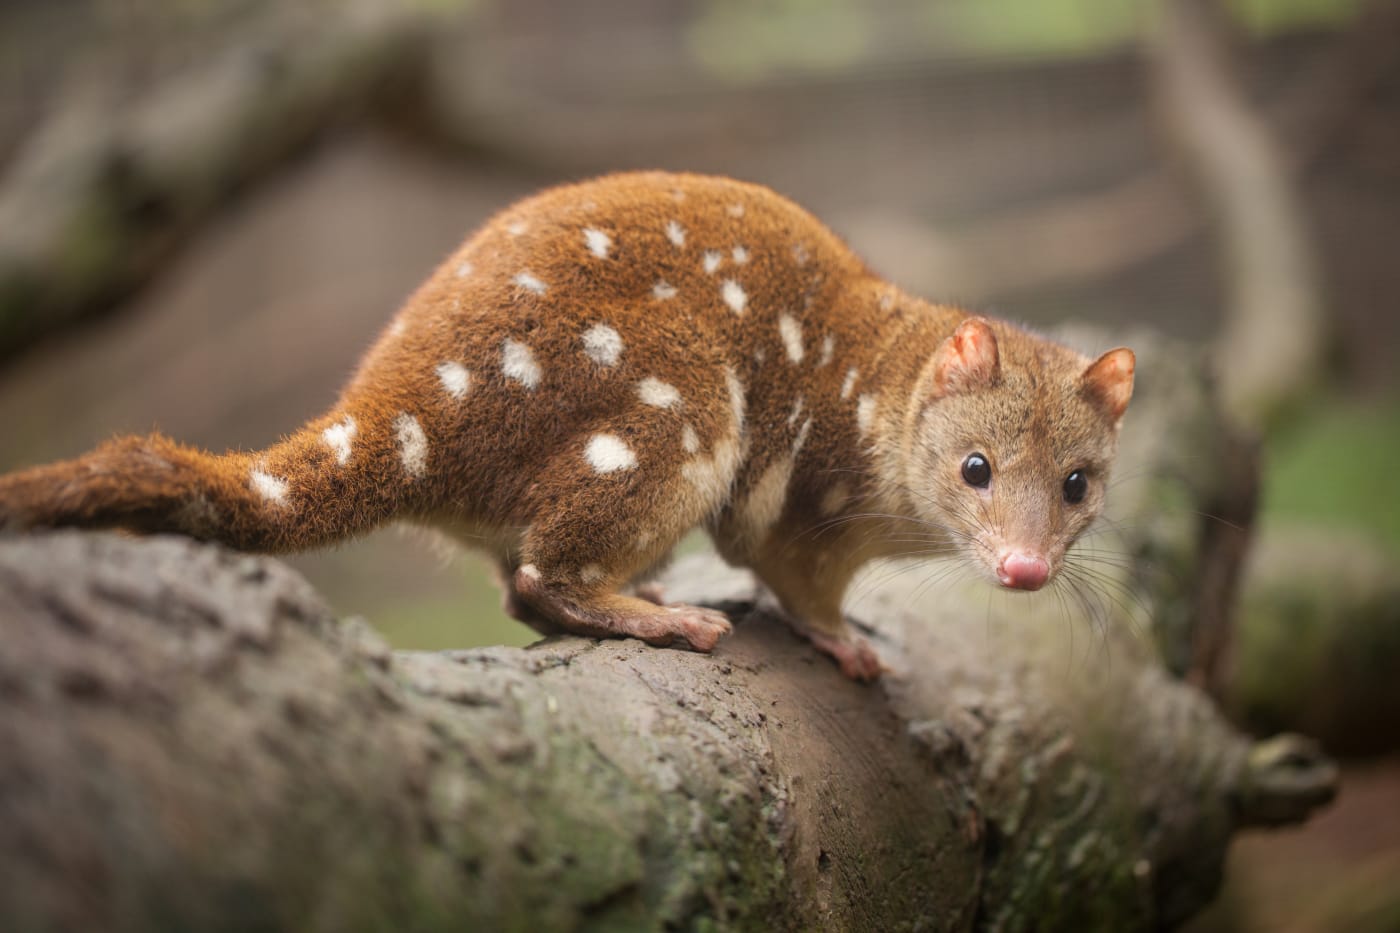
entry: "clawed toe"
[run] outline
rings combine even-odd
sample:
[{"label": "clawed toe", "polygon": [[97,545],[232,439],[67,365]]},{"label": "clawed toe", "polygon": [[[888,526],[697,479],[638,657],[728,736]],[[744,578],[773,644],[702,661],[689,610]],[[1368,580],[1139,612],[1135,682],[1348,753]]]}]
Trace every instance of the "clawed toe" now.
[{"label": "clawed toe", "polygon": [[732,624],[724,614],[715,610],[689,606],[674,606],[666,609],[668,625],[672,639],[683,640],[691,650],[708,653],[713,650],[720,638],[732,632]]}]

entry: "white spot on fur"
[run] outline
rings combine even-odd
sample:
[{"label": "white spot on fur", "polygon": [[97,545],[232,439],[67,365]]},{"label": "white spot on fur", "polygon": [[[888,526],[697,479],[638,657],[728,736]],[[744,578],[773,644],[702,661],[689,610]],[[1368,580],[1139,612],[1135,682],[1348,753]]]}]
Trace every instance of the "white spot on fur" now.
[{"label": "white spot on fur", "polygon": [[697,433],[691,425],[687,424],[683,427],[682,436],[682,445],[685,451],[692,454],[696,453],[699,449],[700,443]]},{"label": "white spot on fur", "polygon": [[894,307],[895,302],[894,295],[889,292],[882,294],[879,300],[879,306],[881,310],[888,311]]},{"label": "white spot on fur", "polygon": [[592,585],[601,582],[605,577],[605,573],[603,569],[600,565],[591,563],[583,566],[580,571],[580,579],[583,584],[588,585]]},{"label": "white spot on fur", "polygon": [[786,312],[778,317],[778,325],[781,338],[789,361],[794,364],[800,363],[804,356],[804,351],[802,324]]},{"label": "white spot on fur", "polygon": [[820,356],[816,365],[818,368],[823,367],[831,362],[834,352],[835,339],[833,335],[828,334],[823,339]]},{"label": "white spot on fur", "polygon": [[749,254],[746,248],[742,246],[734,246],[731,252],[731,257],[736,264],[746,264],[749,259]]},{"label": "white spot on fur", "polygon": [[870,394],[863,394],[858,398],[857,411],[857,424],[861,437],[867,436],[871,431],[877,403],[876,397]]},{"label": "white spot on fur", "polygon": [[636,456],[630,447],[620,438],[613,434],[601,433],[593,436],[586,447],[585,456],[595,471],[600,474],[605,474],[633,469],[637,464]]},{"label": "white spot on fur", "polygon": [[727,500],[739,462],[738,444],[733,438],[726,438],[717,443],[711,457],[696,457],[682,465],[681,474],[696,490],[706,510],[713,513]]},{"label": "white spot on fur", "polygon": [[285,505],[289,487],[286,481],[256,468],[250,472],[250,484],[252,488],[263,500],[278,505]]},{"label": "white spot on fur", "polygon": [[674,386],[652,377],[647,377],[639,383],[637,389],[640,400],[647,405],[664,409],[669,409],[679,404],[681,400],[680,394]]},{"label": "white spot on fur", "polygon": [[795,425],[802,412],[805,402],[804,397],[799,393],[795,399],[792,409],[788,417],[787,422],[789,427]]},{"label": "white spot on fur", "polygon": [[746,311],[747,295],[743,288],[734,279],[726,279],[721,287],[721,297],[734,313],[741,315]]},{"label": "white spot on fur", "polygon": [[523,270],[514,276],[513,281],[518,287],[536,294],[543,294],[547,291],[547,286],[544,282],[527,270]]},{"label": "white spot on fur", "polygon": [[744,535],[751,548],[759,548],[780,516],[786,497],[793,469],[793,458],[785,456],[768,468],[754,485],[741,506],[741,518]]},{"label": "white spot on fur", "polygon": [[583,233],[586,246],[592,254],[601,259],[607,259],[613,239],[606,233],[594,228],[584,228]]},{"label": "white spot on fur", "polygon": [[849,398],[858,377],[858,372],[857,368],[853,367],[847,370],[839,396],[843,399]]},{"label": "white spot on fur", "polygon": [[506,338],[502,345],[502,372],[508,378],[519,382],[528,389],[534,389],[538,384],[541,377],[541,369],[528,346],[511,338]]},{"label": "white spot on fur", "polygon": [[465,398],[470,388],[470,373],[462,364],[454,361],[448,361],[440,364],[436,369],[437,374],[445,392],[450,396],[459,400]]},{"label": "white spot on fur", "polygon": [[622,339],[616,330],[606,324],[596,324],[583,334],[582,339],[585,354],[596,363],[603,366],[613,366],[618,362],[624,346]]},{"label": "white spot on fur", "polygon": [[654,297],[658,300],[668,300],[674,297],[677,293],[677,289],[664,280],[658,280],[653,287],[652,291]]},{"label": "white spot on fur", "polygon": [[766,351],[764,347],[759,346],[754,349],[753,356],[756,363],[761,364],[766,361]]},{"label": "white spot on fur", "polygon": [[673,245],[679,248],[685,246],[686,233],[683,227],[676,220],[672,220],[667,223],[666,232],[667,237]]},{"label": "white spot on fur", "polygon": [[726,382],[730,397],[731,411],[736,435],[742,436],[744,429],[746,402],[745,390],[732,367],[725,366]]},{"label": "white spot on fur", "polygon": [[528,563],[521,566],[518,571],[521,575],[529,579],[537,581],[541,579],[541,574],[537,567],[532,563]]},{"label": "white spot on fur", "polygon": [[457,278],[465,278],[471,275],[474,269],[473,264],[469,261],[464,260],[458,264],[455,270],[455,274]]},{"label": "white spot on fur", "polygon": [[402,336],[406,329],[406,322],[403,316],[398,316],[391,324],[388,330],[389,336],[396,338]]},{"label": "white spot on fur", "polygon": [[809,417],[804,422],[802,426],[799,430],[793,445],[793,456],[796,457],[805,444],[812,424],[813,419]]},{"label": "white spot on fur", "polygon": [[506,226],[507,233],[513,237],[517,237],[522,235],[528,230],[528,225],[523,221],[515,221]]},{"label": "white spot on fur", "polygon": [[702,259],[702,264],[704,271],[708,274],[712,274],[717,271],[723,260],[722,255],[717,251],[712,250],[704,253]]},{"label": "white spot on fur", "polygon": [[335,454],[339,465],[344,465],[348,463],[352,450],[352,443],[357,434],[357,424],[354,416],[346,416],[343,420],[326,428],[322,433],[322,439]]},{"label": "white spot on fur", "polygon": [[792,255],[795,261],[798,266],[804,266],[810,258],[810,254],[806,245],[799,242],[792,247]]},{"label": "white spot on fur", "polygon": [[745,208],[743,204],[739,203],[729,204],[727,211],[729,216],[737,218],[744,216]]},{"label": "white spot on fur", "polygon": [[426,472],[429,449],[427,438],[417,418],[407,413],[400,413],[393,422],[401,461],[406,472],[412,477],[420,477]]}]

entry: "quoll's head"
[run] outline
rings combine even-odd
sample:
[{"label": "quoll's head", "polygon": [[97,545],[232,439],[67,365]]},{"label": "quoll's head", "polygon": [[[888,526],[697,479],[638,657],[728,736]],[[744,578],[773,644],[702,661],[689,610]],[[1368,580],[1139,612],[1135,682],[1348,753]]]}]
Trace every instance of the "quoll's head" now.
[{"label": "quoll's head", "polygon": [[999,323],[969,317],[940,346],[925,367],[916,390],[907,483],[915,509],[929,522],[943,525],[962,554],[1004,588],[1037,591],[1059,573],[1067,550],[1101,513],[1122,419],[1132,393],[1135,361],[1133,351],[1120,347],[1092,360],[1069,349]]}]

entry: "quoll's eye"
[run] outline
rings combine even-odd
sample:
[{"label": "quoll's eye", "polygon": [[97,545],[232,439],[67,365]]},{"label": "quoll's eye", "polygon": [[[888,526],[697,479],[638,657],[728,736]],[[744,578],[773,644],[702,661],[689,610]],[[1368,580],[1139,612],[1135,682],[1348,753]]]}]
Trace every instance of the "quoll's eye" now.
[{"label": "quoll's eye", "polygon": [[1077,504],[1082,502],[1086,495],[1088,486],[1087,479],[1082,471],[1076,470],[1069,475],[1064,482],[1063,489],[1064,499],[1071,504]]},{"label": "quoll's eye", "polygon": [[979,488],[987,488],[991,478],[991,470],[990,465],[984,456],[979,453],[972,453],[963,461],[961,470],[962,476],[969,485]]}]

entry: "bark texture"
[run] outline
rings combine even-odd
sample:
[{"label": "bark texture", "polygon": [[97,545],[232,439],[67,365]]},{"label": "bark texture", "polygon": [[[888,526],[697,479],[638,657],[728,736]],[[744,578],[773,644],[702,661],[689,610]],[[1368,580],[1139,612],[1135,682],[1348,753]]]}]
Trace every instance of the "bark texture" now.
[{"label": "bark texture", "polygon": [[[1164,670],[1148,627],[1160,613],[1191,614],[1200,495],[1212,489],[1164,432],[1219,440],[1204,388],[1145,380],[1138,426],[1126,438],[1123,508],[1157,508],[1134,520],[1120,515],[1114,552],[1134,558],[1101,565],[1104,585],[1038,600],[991,597],[985,584],[934,583],[926,565],[880,567],[858,586],[852,608],[894,670],[877,686],[852,684],[755,601],[751,578],[702,556],[674,568],[670,596],[726,607],[738,629],[712,656],[564,637],[519,649],[394,654],[361,621],[336,622],[303,581],[280,563],[183,541],[72,533],[0,538],[0,928],[17,931],[186,929],[852,930],[1165,928],[1187,917],[1214,893],[1228,837],[1240,826],[1298,820],[1332,795],[1336,772],[1305,739],[1250,743],[1221,718],[1205,695]],[[1179,351],[1139,340],[1141,372]]]},{"label": "bark texture", "polygon": [[1237,641],[1224,699],[1238,720],[1257,730],[1300,729],[1319,739],[1331,753],[1349,756],[1383,755],[1400,749],[1400,686],[1394,674],[1400,661],[1400,560],[1380,542],[1360,533],[1331,529],[1283,526],[1268,530],[1252,553],[1246,570]]}]

